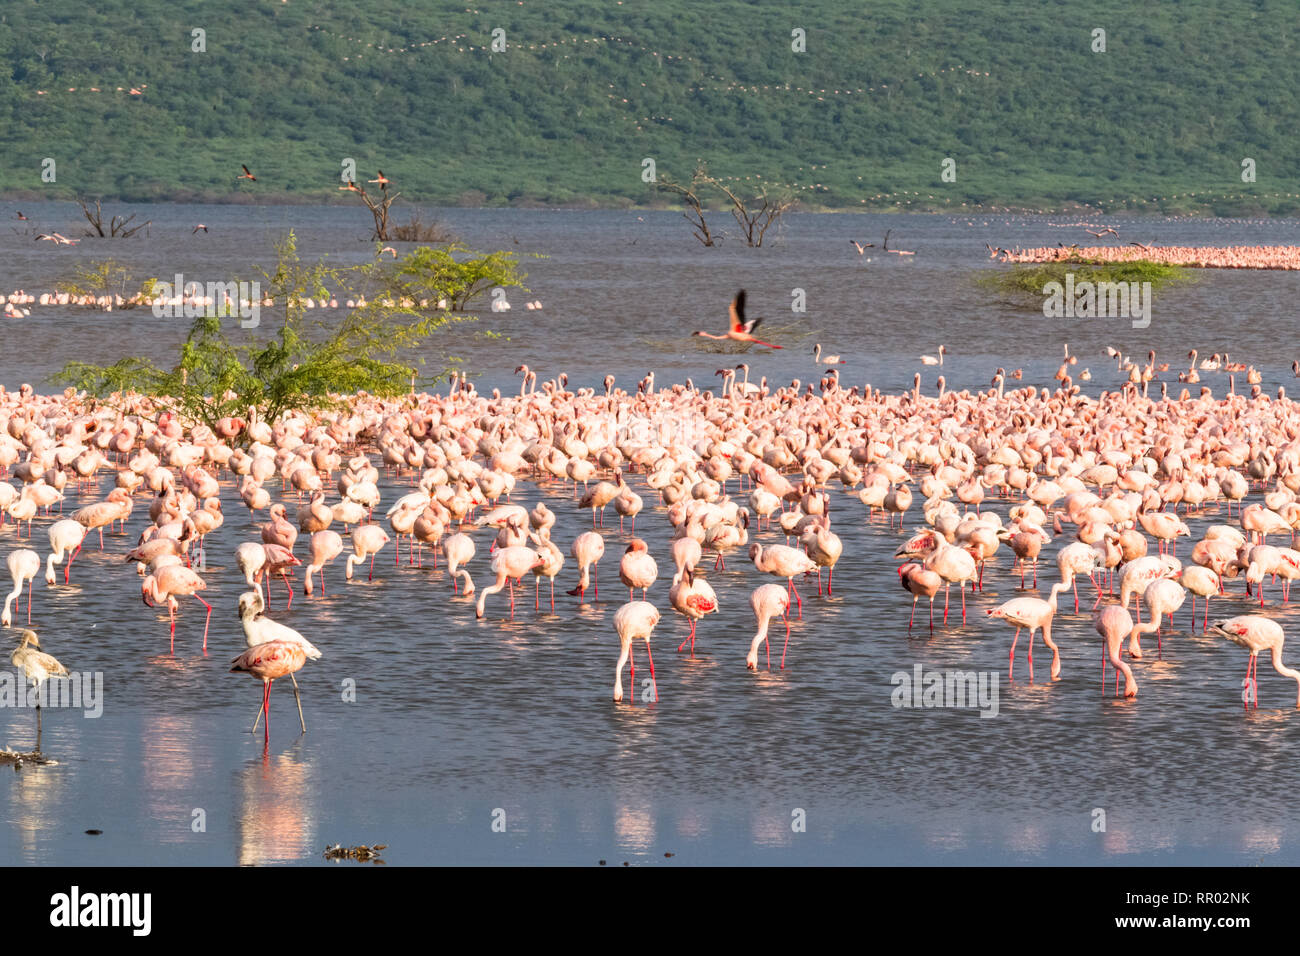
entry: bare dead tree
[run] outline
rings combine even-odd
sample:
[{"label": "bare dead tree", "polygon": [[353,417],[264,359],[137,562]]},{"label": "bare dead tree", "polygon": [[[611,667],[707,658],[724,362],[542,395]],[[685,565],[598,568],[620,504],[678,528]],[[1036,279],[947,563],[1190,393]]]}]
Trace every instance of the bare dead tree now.
[{"label": "bare dead tree", "polygon": [[707,176],[706,166],[702,162],[696,170],[688,187],[666,178],[657,178],[656,188],[679,195],[688,208],[682,214],[692,226],[694,235],[705,246],[716,246],[716,241],[707,224],[701,199],[698,194],[698,186]]},{"label": "bare dead tree", "polygon": [[108,232],[105,232],[101,200],[96,199],[92,210],[87,200],[80,198],[76,199],[92,228],[85,231],[84,235],[92,237],[117,238],[128,238],[150,225],[152,220],[133,226],[129,225],[137,216],[111,216],[108,225]]},{"label": "bare dead tree", "polygon": [[380,191],[378,199],[372,196],[363,188],[350,180],[345,188],[358,194],[373,216],[374,224],[373,240],[391,241],[389,221],[389,208],[400,193],[388,191],[388,181],[380,172]]},{"label": "bare dead tree", "polygon": [[710,176],[705,180],[724,195],[731,205],[731,211],[749,247],[761,247],[765,233],[772,224],[780,221],[785,212],[795,206],[797,201],[789,195],[771,196],[766,185],[760,187],[756,196],[745,199],[720,180]]},{"label": "bare dead tree", "polygon": [[662,177],[656,183],[657,188],[679,195],[688,208],[682,214],[692,225],[696,237],[705,246],[718,245],[719,237],[714,237],[707,224],[701,194],[706,188],[716,190],[724,197],[747,245],[751,247],[761,247],[766,232],[774,223],[778,223],[786,212],[797,205],[797,200],[787,194],[771,195],[767,185],[761,186],[756,196],[744,197],[717,177],[709,173],[705,162],[699,162],[688,186]]}]

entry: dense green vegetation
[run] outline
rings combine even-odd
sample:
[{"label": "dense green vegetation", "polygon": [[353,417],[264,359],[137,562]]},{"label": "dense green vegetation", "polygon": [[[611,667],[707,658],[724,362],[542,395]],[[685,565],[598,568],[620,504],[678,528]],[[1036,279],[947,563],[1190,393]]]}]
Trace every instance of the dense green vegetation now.
[{"label": "dense green vegetation", "polygon": [[[683,180],[702,157],[719,177],[790,188],[808,206],[917,210],[1102,205],[1106,211],[1289,213],[1300,211],[1300,72],[1294,0],[1144,4],[1103,0],[1085,5],[1029,0],[878,0],[866,5],[814,0],[796,5],[729,0],[616,3],[599,0],[518,0],[478,8],[396,0],[229,0],[221,5],[188,0],[9,0],[0,11],[0,131],[10,196],[341,201],[356,195],[338,192],[343,159],[354,158],[360,182],[382,169],[408,201],[451,203],[664,203],[667,198],[642,180],[643,159],[654,158],[659,172]],[[1256,161],[1257,183],[1241,182],[1243,158]],[[46,156],[58,163],[55,184],[39,178]],[[1106,53],[1091,51],[1093,29],[1106,29]],[[506,52],[489,50],[494,29],[505,30]],[[795,28],[806,30],[806,52],[791,51]],[[192,52],[194,28],[205,29],[206,52]],[[956,162],[956,182],[942,181],[941,162]],[[235,180],[243,161],[259,180]]]},{"label": "dense green vegetation", "polygon": [[1078,259],[1067,261],[1039,264],[1016,264],[1007,269],[983,270],[973,279],[978,287],[1005,294],[1009,304],[1037,308],[1042,306],[1045,287],[1050,281],[1065,285],[1067,275],[1073,274],[1075,286],[1083,282],[1139,283],[1150,282],[1153,294],[1173,284],[1191,280],[1192,274],[1187,268],[1143,260],[1127,262],[1100,262]]}]

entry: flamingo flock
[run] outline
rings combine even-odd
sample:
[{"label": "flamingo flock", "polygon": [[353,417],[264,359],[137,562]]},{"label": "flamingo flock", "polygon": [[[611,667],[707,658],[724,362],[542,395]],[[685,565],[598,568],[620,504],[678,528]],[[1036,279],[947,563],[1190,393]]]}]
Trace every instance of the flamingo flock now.
[{"label": "flamingo flock", "polygon": [[[599,602],[599,564],[619,537],[617,577],[629,594],[612,619],[620,643],[613,697],[623,699],[622,672],[645,641],[650,703],[660,702],[650,643],[667,609],[685,622],[678,652],[696,653],[699,625],[732,599],[735,580],[749,574],[754,629],[744,661],[754,671],[775,617],[786,626],[781,669],[813,575],[824,601],[834,600],[835,569],[851,574],[894,551],[899,588],[912,599],[906,634],[917,630],[916,605],[926,599],[929,628],[1012,626],[1007,677],[1015,679],[1015,650],[1025,629],[1030,683],[1036,638],[1050,650],[1049,684],[1065,679],[1057,617],[1092,614],[1104,661],[1136,698],[1143,637],[1154,634],[1158,659],[1190,592],[1192,624],[1248,651],[1249,703],[1257,704],[1257,655],[1265,652],[1280,675],[1300,679],[1283,661],[1283,629],[1273,617],[1300,572],[1300,411],[1288,398],[1237,394],[1148,398],[1145,381],[1090,398],[1066,378],[1056,390],[1007,389],[1001,373],[988,390],[884,393],[822,380],[821,387],[724,388],[719,394],[681,385],[656,390],[650,375],[633,391],[569,387],[563,374],[537,387],[536,374],[525,367],[519,395],[479,394],[466,380],[398,402],[360,396],[336,408],[260,421],[256,411],[208,424],[186,422],[146,397],[126,394],[114,407],[79,395],[41,396],[28,387],[0,396],[0,503],[16,543],[32,544],[31,522],[48,520],[48,554],[26,545],[10,549],[3,625],[33,620],[32,584],[43,568],[47,588],[68,587],[75,563],[84,590],[113,565],[77,563],[88,532],[109,553],[103,532],[138,515],[148,519],[120,554],[139,575],[142,603],[166,608],[171,653],[179,630],[206,654],[212,623],[206,537],[226,524],[243,529],[229,577],[244,587],[236,603],[248,646],[230,668],[264,681],[260,718],[268,717],[272,683],[296,672],[323,654],[304,635],[268,617],[278,586],[290,611],[299,567],[308,607],[327,598],[326,571],[340,560],[357,601],[382,592],[374,558],[392,543],[396,573],[431,572],[445,575],[450,594],[471,597],[482,626],[519,613],[514,589],[533,576],[535,614],[541,614],[543,582],[554,614],[556,577],[571,581],[575,607]],[[671,536],[664,554],[622,523],[651,515],[667,522]],[[382,511],[381,470],[413,487]],[[593,523],[567,543],[553,539],[559,514]],[[675,431],[621,428],[629,409],[648,422],[673,422]],[[1060,577],[1038,597],[1038,564],[1055,558]],[[494,581],[476,589],[470,565],[486,559]],[[203,636],[185,622],[193,602],[204,606]],[[845,548],[844,528],[866,527],[866,544]],[[237,517],[223,509],[222,487],[238,490]],[[1022,593],[987,601],[989,580]],[[713,635],[703,651],[726,656],[729,638]],[[747,570],[726,568],[730,554],[748,555]],[[509,608],[489,611],[489,601],[508,590]],[[618,532],[602,520],[611,504],[621,518]],[[514,500],[521,492],[544,497],[530,505]],[[933,601],[943,589],[943,615],[937,619]],[[1015,559],[1000,566],[1004,543]],[[834,653],[818,639],[812,653]],[[1227,586],[1241,577],[1245,595]],[[1168,653],[1199,653],[1179,644]]]},{"label": "flamingo flock", "polygon": [[1138,242],[1120,246],[1095,246],[1089,247],[1065,246],[994,250],[993,257],[1002,262],[1032,264],[1071,261],[1115,262],[1149,261],[1167,265],[1206,268],[1267,270],[1300,270],[1300,246],[1212,246],[1202,247],[1145,245]]}]

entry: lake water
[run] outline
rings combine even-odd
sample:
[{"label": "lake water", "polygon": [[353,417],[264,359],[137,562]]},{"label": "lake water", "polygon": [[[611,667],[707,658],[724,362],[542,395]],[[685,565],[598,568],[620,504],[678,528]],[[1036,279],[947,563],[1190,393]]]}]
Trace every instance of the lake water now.
[{"label": "lake water", "polygon": [[[1096,632],[1065,597],[1053,631],[1063,653],[1063,681],[1048,685],[1043,650],[1033,686],[1024,681],[1023,640],[1014,685],[1004,679],[1011,631],[983,613],[1017,593],[1006,548],[991,564],[966,626],[907,630],[910,601],[894,574],[898,534],[837,489],[832,506],[845,547],[831,599],[806,586],[785,669],[747,673],[743,659],[754,627],[747,596],[760,579],[741,554],[710,578],[722,609],[701,623],[695,658],[675,653],[687,624],[668,607],[669,529],[662,505],[637,474],[630,479],[648,504],[637,525],[662,569],[650,597],[664,612],[653,643],[660,701],[646,705],[638,669],[635,705],[612,705],[618,560],[627,539],[607,517],[600,601],[578,608],[572,558],[558,580],[556,614],[493,598],[481,623],[439,569],[395,566],[391,543],[377,558],[374,580],[343,581],[341,558],[327,569],[327,595],[284,606],[284,587],[272,584],[272,616],[301,631],[325,653],[298,673],[309,732],[301,736],[289,688],[274,688],[270,754],[250,731],[261,685],[226,670],[245,645],[234,607],[243,586],[233,549],[257,535],[228,475],[222,483],[226,523],[208,542],[205,597],[214,604],[207,656],[202,653],[203,606],[185,598],[171,655],[165,614],[141,606],[138,576],[120,558],[149,519],[143,503],[102,555],[89,537],[68,586],[36,584],[32,619],[46,648],[72,670],[103,672],[103,716],[47,709],[42,744],[57,766],[0,770],[0,863],[322,864],[326,844],[385,843],[388,863],[1147,863],[1300,863],[1300,813],[1294,810],[1295,685],[1263,663],[1258,712],[1240,706],[1246,654],[1220,638],[1191,633],[1185,604],[1163,652],[1134,665],[1142,693],[1129,703],[1101,694]],[[1092,373],[1089,395],[1122,381],[1104,346],[1182,367],[1190,348],[1259,366],[1266,391],[1290,385],[1297,273],[1209,272],[1157,296],[1150,328],[1136,331],[1126,319],[1053,320],[991,300],[971,279],[990,264],[985,247],[1089,241],[1077,218],[793,215],[765,249],[699,247],[676,212],[427,210],[475,248],[528,252],[529,294],[511,293],[512,311],[457,325],[437,345],[463,358],[480,392],[518,389],[517,364],[588,387],[612,372],[624,388],[654,370],[658,387],[687,379],[715,387],[717,369],[740,361],[689,333],[725,327],[727,299],[741,286],[781,349],[749,351],[750,379],[817,381],[812,344],[843,355],[842,383],[907,389],[923,354],[948,347],[944,369],[924,368],[923,387],[986,388],[996,367],[1024,368],[1022,383],[1050,387],[1065,342]],[[349,265],[372,257],[366,214],[357,208],[157,206],[130,209],[153,223],[147,237],[58,247],[7,231],[0,289],[48,290],[78,262],[111,257],[154,276],[223,281],[271,263],[273,243],[293,227],[303,254]],[[35,306],[30,318],[5,320],[0,382],[54,390],[47,378],[70,359],[169,358],[187,323],[138,310],[111,313]],[[975,710],[894,708],[891,675],[916,667],[1001,673],[998,717],[983,720]],[[1184,244],[1297,243],[1297,222],[1117,220],[1122,240]],[[543,496],[560,517],[553,536],[563,549],[591,523],[556,485],[520,481],[512,500],[530,506]],[[27,750],[35,730],[31,710],[0,708],[0,744]],[[17,204],[43,230],[76,235],[76,206]],[[1300,612],[1270,586],[1268,612],[1292,631]],[[1250,612],[1239,578],[1213,614]],[[917,255],[856,254],[848,240],[881,241]],[[384,507],[411,486],[411,476],[383,475]],[[488,584],[485,535],[470,574]],[[34,547],[45,557],[49,517],[35,521]],[[5,522],[0,550],[30,546]],[[1190,518],[1194,541],[1222,513]],[[113,480],[103,473],[100,488],[64,506],[103,497]],[[794,289],[805,291],[807,312],[790,312]],[[1043,561],[1042,594],[1056,577],[1052,561]],[[1227,375],[1202,375],[1219,395]]]}]

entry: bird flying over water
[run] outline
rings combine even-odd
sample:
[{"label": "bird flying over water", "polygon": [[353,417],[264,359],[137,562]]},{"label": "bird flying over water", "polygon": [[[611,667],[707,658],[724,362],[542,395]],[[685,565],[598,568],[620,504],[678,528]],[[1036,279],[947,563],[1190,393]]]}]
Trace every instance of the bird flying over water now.
[{"label": "bird flying over water", "polygon": [[208,228],[205,224],[199,223],[194,228],[191,235],[198,233],[199,231],[208,232]]},{"label": "bird flying over water", "polygon": [[248,179],[252,181],[256,181],[256,177],[254,176],[246,165],[241,164],[241,167],[244,173],[237,177],[241,179]]},{"label": "bird flying over water", "polygon": [[388,184],[391,181],[383,175],[382,170],[378,170],[378,179],[367,181],[372,184],[378,184],[381,186],[381,190],[386,190]]},{"label": "bird flying over water", "polygon": [[859,255],[863,255],[868,248],[874,248],[874,243],[869,243],[863,244],[851,239],[850,242],[854,245],[857,250]]},{"label": "bird flying over water", "polygon": [[730,321],[728,330],[725,334],[717,335],[702,331],[695,331],[693,335],[714,339],[731,339],[736,341],[751,342],[773,348],[783,347],[757,339],[752,334],[762,321],[762,317],[747,320],[744,315],[746,294],[742,288],[737,294],[731,303],[729,309]]}]

